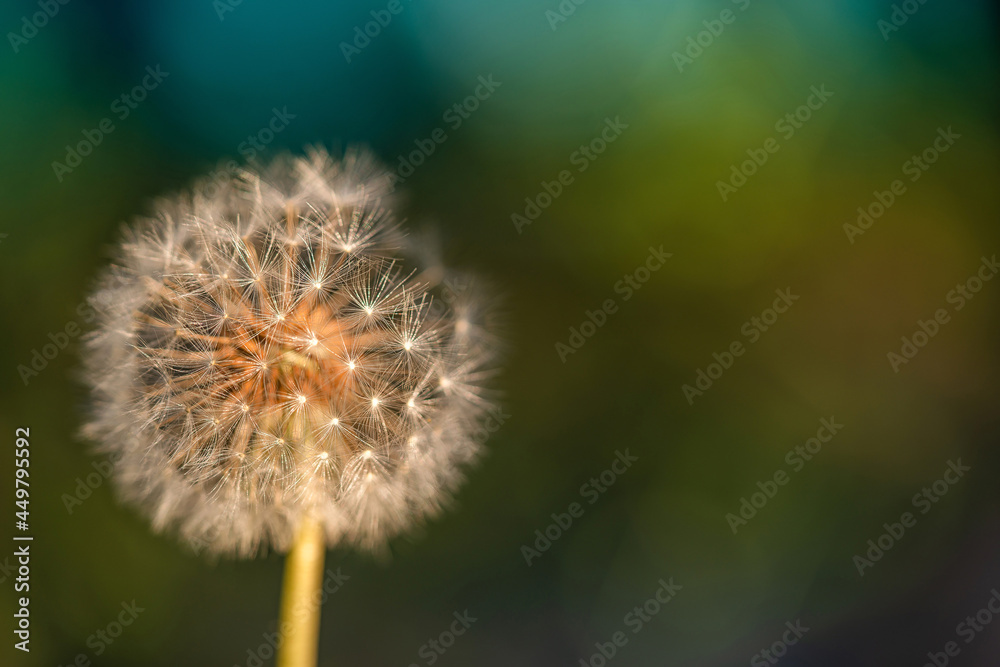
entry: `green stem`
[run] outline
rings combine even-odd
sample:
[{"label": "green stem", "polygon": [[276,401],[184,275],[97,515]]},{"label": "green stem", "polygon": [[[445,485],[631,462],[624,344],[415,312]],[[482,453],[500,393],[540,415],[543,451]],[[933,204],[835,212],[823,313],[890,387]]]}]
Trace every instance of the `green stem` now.
[{"label": "green stem", "polygon": [[307,517],[300,524],[291,550],[286,558],[281,605],[279,631],[282,636],[277,662],[277,667],[314,667],[317,663],[320,611],[320,590],[325,554],[325,540],[323,528],[315,518]]}]

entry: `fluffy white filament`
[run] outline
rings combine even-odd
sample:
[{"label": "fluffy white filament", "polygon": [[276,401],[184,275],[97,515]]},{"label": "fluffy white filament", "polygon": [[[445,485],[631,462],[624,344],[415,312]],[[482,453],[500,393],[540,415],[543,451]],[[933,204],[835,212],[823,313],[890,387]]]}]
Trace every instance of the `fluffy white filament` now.
[{"label": "fluffy white filament", "polygon": [[282,157],[263,173],[249,171],[197,184],[192,193],[158,202],[153,218],[141,220],[126,232],[118,257],[91,299],[100,316],[97,330],[87,337],[85,359],[95,407],[85,433],[118,459],[115,476],[123,497],[147,512],[157,530],[175,530],[189,545],[215,553],[248,557],[263,549],[286,550],[298,521],[308,512],[322,521],[329,545],[344,540],[371,548],[438,508],[480,446],[475,435],[489,404],[480,386],[494,345],[485,339],[484,327],[469,316],[482,310],[468,289],[441,299],[441,268],[413,266],[387,207],[387,177],[366,156],[350,155],[339,163],[320,150],[301,158]]}]

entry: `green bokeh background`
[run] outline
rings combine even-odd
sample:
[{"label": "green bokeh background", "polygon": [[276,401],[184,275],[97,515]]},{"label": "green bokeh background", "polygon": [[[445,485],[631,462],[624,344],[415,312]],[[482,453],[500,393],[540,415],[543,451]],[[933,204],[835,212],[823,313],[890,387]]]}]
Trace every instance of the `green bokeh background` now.
[{"label": "green bokeh background", "polygon": [[[448,136],[405,183],[405,218],[437,227],[450,263],[478,270],[502,291],[507,353],[500,385],[506,419],[448,513],[395,542],[384,560],[335,548],[327,561],[351,578],[323,607],[321,665],[426,665],[419,648],[466,609],[479,620],[437,661],[439,665],[578,665],[623,626],[623,617],[669,577],[684,588],[611,662],[634,665],[743,665],[781,636],[785,622],[800,619],[811,631],[781,659],[781,665],[919,665],[955,637],[955,624],[983,607],[1000,580],[998,282],[990,282],[897,374],[885,356],[946,303],[946,294],[1000,250],[998,229],[997,16],[989,2],[927,2],[885,39],[878,23],[894,12],[889,2],[586,1],[557,23],[558,2],[402,0],[400,13],[347,62],[341,46],[387,2],[240,2],[101,3],[72,0],[24,43],[0,45],[3,310],[1,431],[12,447],[0,460],[3,489],[11,488],[14,428],[31,426],[32,652],[26,656],[6,645],[2,664],[69,665],[81,652],[99,665],[244,665],[276,625],[282,558],[210,563],[185,551],[169,536],[157,536],[103,484],[70,513],[63,502],[97,461],[76,434],[86,396],[73,377],[80,363],[76,339],[25,386],[18,369],[72,320],[122,223],[225,159],[240,158],[240,143],[267,125],[275,107],[296,115],[260,158],[314,144],[369,147],[392,167],[440,126]],[[958,457],[973,469],[862,578],[852,560]],[[832,415],[845,428],[734,536],[724,518],[771,476]],[[801,298],[691,406],[681,391],[764,310],[782,287]],[[529,567],[521,552],[625,448],[639,460]],[[75,168],[58,180],[52,167],[157,63],[170,75]],[[618,117],[629,127],[530,224],[518,231],[510,218],[571,164],[572,154]],[[843,226],[899,177],[908,189],[864,234],[849,240]],[[554,347],[609,297],[621,306],[564,364]],[[725,202],[716,184],[771,136],[782,146]],[[949,127],[962,136],[917,182],[907,181],[901,166]],[[99,657],[86,641],[132,599],[146,611]],[[660,245],[674,256],[627,302],[613,288]],[[774,126],[824,84],[834,95],[788,140]],[[1000,655],[1000,627],[987,626],[954,664],[995,665]],[[501,85],[455,130],[442,116],[490,74]],[[736,17],[681,72],[674,57],[726,8]],[[17,34],[40,5],[17,0],[0,9],[2,31]],[[12,575],[1,573],[4,610],[13,609]]]}]

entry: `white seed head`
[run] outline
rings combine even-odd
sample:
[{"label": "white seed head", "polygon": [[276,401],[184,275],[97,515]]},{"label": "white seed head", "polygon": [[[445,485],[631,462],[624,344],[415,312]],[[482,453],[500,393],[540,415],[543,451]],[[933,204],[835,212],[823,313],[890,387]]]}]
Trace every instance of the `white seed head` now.
[{"label": "white seed head", "polygon": [[105,274],[91,301],[99,316],[96,330],[87,336],[85,357],[94,410],[84,432],[118,460],[114,477],[124,498],[144,510],[157,530],[174,530],[185,542],[213,553],[247,557],[265,549],[286,551],[297,526],[307,514],[321,519],[329,545],[343,541],[372,548],[439,508],[480,446],[474,437],[490,404],[481,385],[496,345],[470,333],[487,331],[482,322],[467,324],[468,312],[483,312],[470,290],[446,300],[436,297],[448,275],[439,269],[412,265],[412,253],[389,214],[388,179],[365,155],[349,155],[341,162],[316,149],[303,158],[282,157],[262,173],[248,170],[196,185],[193,192],[157,202],[154,218],[140,220],[126,232],[115,263]]}]

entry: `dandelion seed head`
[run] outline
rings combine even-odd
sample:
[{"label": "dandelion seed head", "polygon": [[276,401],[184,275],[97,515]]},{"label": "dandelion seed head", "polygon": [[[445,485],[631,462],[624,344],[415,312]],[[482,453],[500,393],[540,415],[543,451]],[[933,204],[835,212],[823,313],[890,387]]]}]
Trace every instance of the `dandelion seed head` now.
[{"label": "dandelion seed head", "polygon": [[287,551],[296,526],[307,515],[320,518],[329,545],[344,542],[372,549],[438,509],[480,447],[475,436],[491,404],[482,388],[495,346],[470,334],[486,330],[484,322],[468,323],[468,314],[482,309],[428,308],[443,288],[448,273],[422,267],[392,218],[386,177],[368,157],[351,153],[340,162],[318,149],[301,158],[282,157],[264,171],[247,170],[196,185],[191,192],[157,202],[154,215],[125,231],[115,264],[106,271],[90,302],[100,317],[85,341],[85,359],[94,407],[84,433],[119,460],[114,477],[123,498],[149,515],[156,529],[173,531],[189,544],[213,553],[246,557],[265,550]]}]

